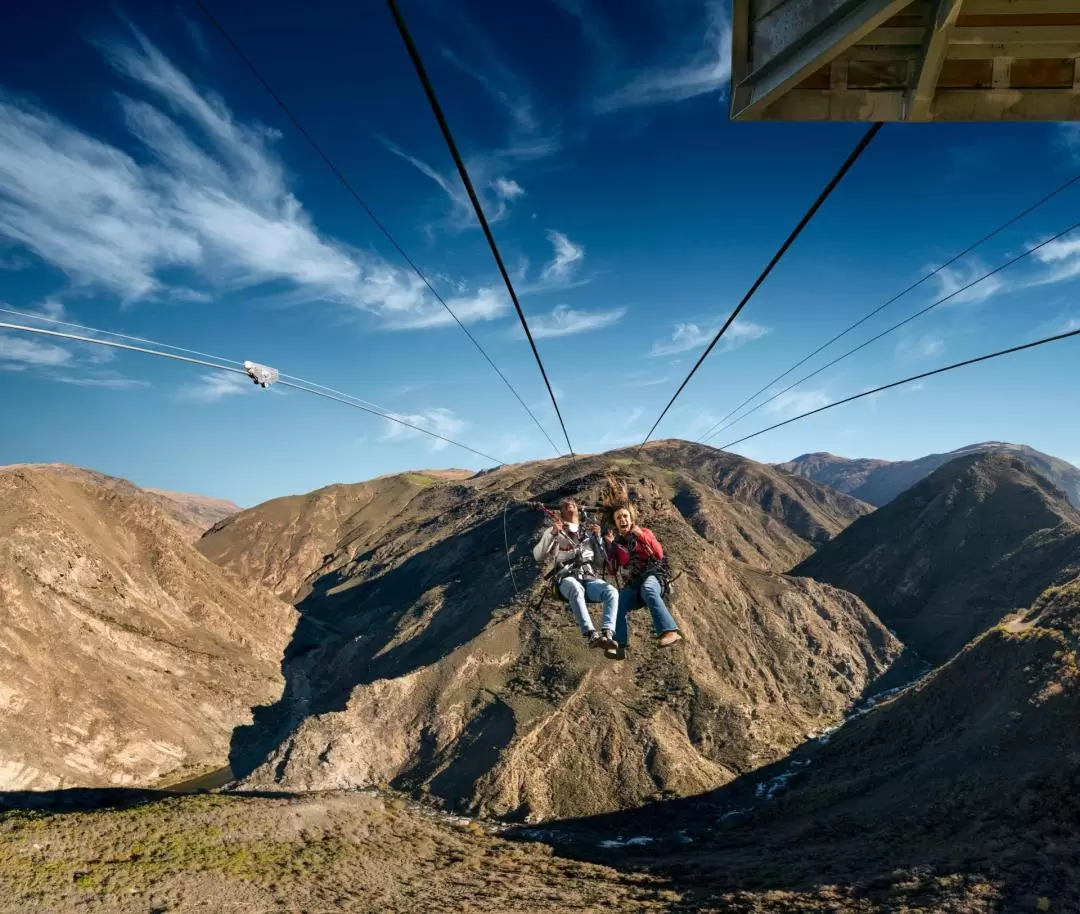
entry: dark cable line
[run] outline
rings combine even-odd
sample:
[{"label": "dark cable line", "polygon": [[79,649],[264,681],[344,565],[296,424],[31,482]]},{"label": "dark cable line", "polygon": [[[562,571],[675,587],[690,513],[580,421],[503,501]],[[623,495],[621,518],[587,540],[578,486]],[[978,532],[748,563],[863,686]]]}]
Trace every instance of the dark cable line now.
[{"label": "dark cable line", "polygon": [[909,383],[973,364],[1080,335],[1080,328],[1028,343],[948,365],[940,368],[925,372],[866,391],[854,395],[801,414],[768,427],[724,445],[722,449],[726,449],[791,423],[841,405]]},{"label": "dark cable line", "polygon": [[936,275],[999,234],[1080,180],[1080,174],[1078,174],[992,231],[958,253],[852,324],[769,382],[745,400],[717,422],[698,439],[703,444],[715,431],[722,431],[719,426],[730,427],[724,423],[763,393],[801,366],[858,327]]},{"label": "dark cable line", "polygon": [[388,0],[388,5],[456,166],[520,320],[554,407],[572,458],[576,458],[562,415],[542,361],[516,293],[467,170],[419,53],[395,0]]},{"label": "dark cable line", "polygon": [[988,278],[1019,262],[1046,245],[1079,228],[1080,222],[1077,222],[1040,243],[986,273],[964,286],[882,331],[876,335],[849,350],[765,400],[730,423],[702,439],[703,443],[736,424],[774,400],[862,349],[923,315]]},{"label": "dark cable line", "polygon": [[866,148],[882,127],[882,123],[878,122],[871,126],[784,242],[774,255],[765,268],[732,312],[681,384],[635,452],[635,460],[673,404],[720,339],[772,270]]},{"label": "dark cable line", "polygon": [[363,209],[375,225],[421,280],[434,297],[450,315],[511,392],[557,453],[561,455],[561,451],[548,434],[535,415],[481,345],[434,287],[425,274],[378,218],[351,183],[328,156],[286,105],[207,7],[202,0],[194,0],[204,14],[235,52],[299,132],[307,141],[347,191]]}]

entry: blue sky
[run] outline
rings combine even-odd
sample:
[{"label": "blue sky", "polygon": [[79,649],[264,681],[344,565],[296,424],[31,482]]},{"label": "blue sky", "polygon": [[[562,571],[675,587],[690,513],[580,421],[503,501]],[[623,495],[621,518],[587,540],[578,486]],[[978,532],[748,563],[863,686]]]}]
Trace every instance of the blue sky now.
[{"label": "blue sky", "polygon": [[[351,394],[510,462],[554,455],[527,414],[193,5],[147,2],[125,8],[103,3],[18,9],[0,36],[0,302],[5,306],[238,359],[252,359]],[[866,128],[862,125],[729,123],[727,6],[696,0],[668,3],[543,0],[528,4],[402,2],[514,278],[578,452],[592,452],[639,442],[720,323]],[[224,496],[242,504],[412,467],[484,465],[479,458],[341,405],[189,365],[24,334],[0,334],[0,463],[65,460],[145,484]],[[1070,177],[1080,166],[1080,141],[1067,127],[1051,124],[887,125],[684,392],[656,436],[695,438],[766,382],[846,325]],[[564,443],[538,372],[385,4],[295,4],[216,0],[213,10],[504,371],[558,444]],[[778,461],[812,450],[900,459],[989,439],[1023,442],[1080,464],[1080,429],[1073,420],[1079,342],[1065,342],[838,408],[735,448],[754,459]],[[779,399],[713,441],[716,446],[798,412],[899,377],[1079,325],[1080,239],[1067,236]],[[1079,219],[1079,184],[890,308],[793,378]]]}]

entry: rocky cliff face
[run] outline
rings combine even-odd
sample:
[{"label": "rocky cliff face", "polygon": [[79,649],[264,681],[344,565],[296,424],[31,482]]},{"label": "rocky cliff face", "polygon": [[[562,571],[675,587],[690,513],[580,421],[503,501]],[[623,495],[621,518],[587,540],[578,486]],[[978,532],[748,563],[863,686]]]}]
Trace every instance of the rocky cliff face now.
[{"label": "rocky cliff face", "polygon": [[1045,588],[1080,567],[1080,515],[1060,491],[1026,462],[1016,457],[991,452],[959,457],[869,516],[860,520],[793,570],[793,574],[812,577],[858,594],[902,640],[930,661],[941,663],[1007,613],[1025,607]]},{"label": "rocky cliff face", "polygon": [[295,625],[296,611],[262,589],[242,583],[195,552],[172,521],[153,501],[114,484],[100,485],[71,473],[31,467],[0,470],[0,703],[5,718],[0,733],[0,790],[151,783],[172,772],[219,764],[226,758],[233,728],[251,718],[251,706],[275,700],[281,692],[280,662]]},{"label": "rocky cliff face", "polygon": [[186,493],[139,487],[126,480],[92,470],[60,463],[11,465],[0,467],[0,472],[22,468],[47,470],[56,475],[119,491],[132,496],[140,496],[160,508],[179,528],[186,539],[193,542],[219,521],[241,510],[237,505],[227,500]]},{"label": "rocky cliff face", "polygon": [[875,506],[884,505],[941,466],[959,457],[990,452],[1004,453],[1025,460],[1064,492],[1074,507],[1080,508],[1080,469],[1065,461],[1027,446],[1000,442],[982,442],[944,453],[934,454],[910,461],[887,461],[867,458],[849,459],[826,453],[811,453],[777,465],[778,469],[819,482],[841,492],[850,494]]},{"label": "rocky cliff face", "polygon": [[[781,756],[795,744],[836,720],[902,648],[856,597],[809,580],[795,580],[730,558],[735,550],[754,544],[753,559],[765,566],[777,556],[767,537],[779,533],[792,545],[815,531],[810,505],[822,503],[862,512],[858,503],[822,493],[813,483],[783,484],[790,500],[724,477],[736,495],[705,487],[718,471],[687,457],[683,471],[672,444],[646,449],[646,460],[633,466],[620,454],[512,466],[464,480],[436,481],[409,474],[268,503],[222,523],[199,543],[203,552],[238,572],[293,596],[302,615],[286,664],[287,694],[235,743],[233,765],[253,787],[327,789],[385,782],[458,808],[533,820],[630,806],[654,795],[698,793]],[[686,642],[667,651],[653,646],[646,612],[638,611],[628,660],[616,663],[586,649],[561,600],[537,601],[543,589],[530,553],[541,518],[510,502],[506,530],[513,580],[504,547],[503,510],[510,500],[536,498],[553,504],[565,494],[595,500],[605,470],[626,471],[645,519],[682,570],[671,605],[686,634]],[[687,490],[715,499],[733,516],[761,500],[776,510],[737,531],[719,528],[712,543],[699,534],[676,505]],[[736,459],[734,477],[753,479],[754,464]],[[828,522],[841,527],[840,510]]]}]

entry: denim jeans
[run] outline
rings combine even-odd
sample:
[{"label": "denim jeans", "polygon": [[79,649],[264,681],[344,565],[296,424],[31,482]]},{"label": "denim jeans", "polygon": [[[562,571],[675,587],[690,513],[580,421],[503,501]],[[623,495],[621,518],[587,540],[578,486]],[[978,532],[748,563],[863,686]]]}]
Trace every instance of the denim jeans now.
[{"label": "denim jeans", "polygon": [[677,630],[678,626],[662,598],[663,588],[659,580],[655,576],[649,575],[639,588],[629,587],[622,589],[619,593],[619,609],[615,631],[615,640],[624,647],[628,642],[628,612],[643,605],[649,607],[655,633],[659,635],[665,632]]},{"label": "denim jeans", "polygon": [[601,627],[610,631],[615,629],[619,602],[619,595],[614,587],[601,579],[591,579],[583,582],[573,577],[567,577],[559,584],[559,591],[568,601],[573,614],[583,634],[588,634],[595,629],[585,601],[603,603],[603,618]]}]

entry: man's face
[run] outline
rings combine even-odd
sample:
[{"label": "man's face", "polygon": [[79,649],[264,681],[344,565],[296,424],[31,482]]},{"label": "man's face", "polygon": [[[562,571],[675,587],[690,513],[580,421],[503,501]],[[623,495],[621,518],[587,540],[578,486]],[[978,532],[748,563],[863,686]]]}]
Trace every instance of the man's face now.
[{"label": "man's face", "polygon": [[615,512],[613,519],[616,527],[620,534],[628,534],[632,528],[633,523],[630,511],[624,508],[621,508]]},{"label": "man's face", "polygon": [[572,499],[568,499],[562,504],[560,513],[561,517],[565,522],[574,523],[578,522],[579,510],[578,505]]}]

